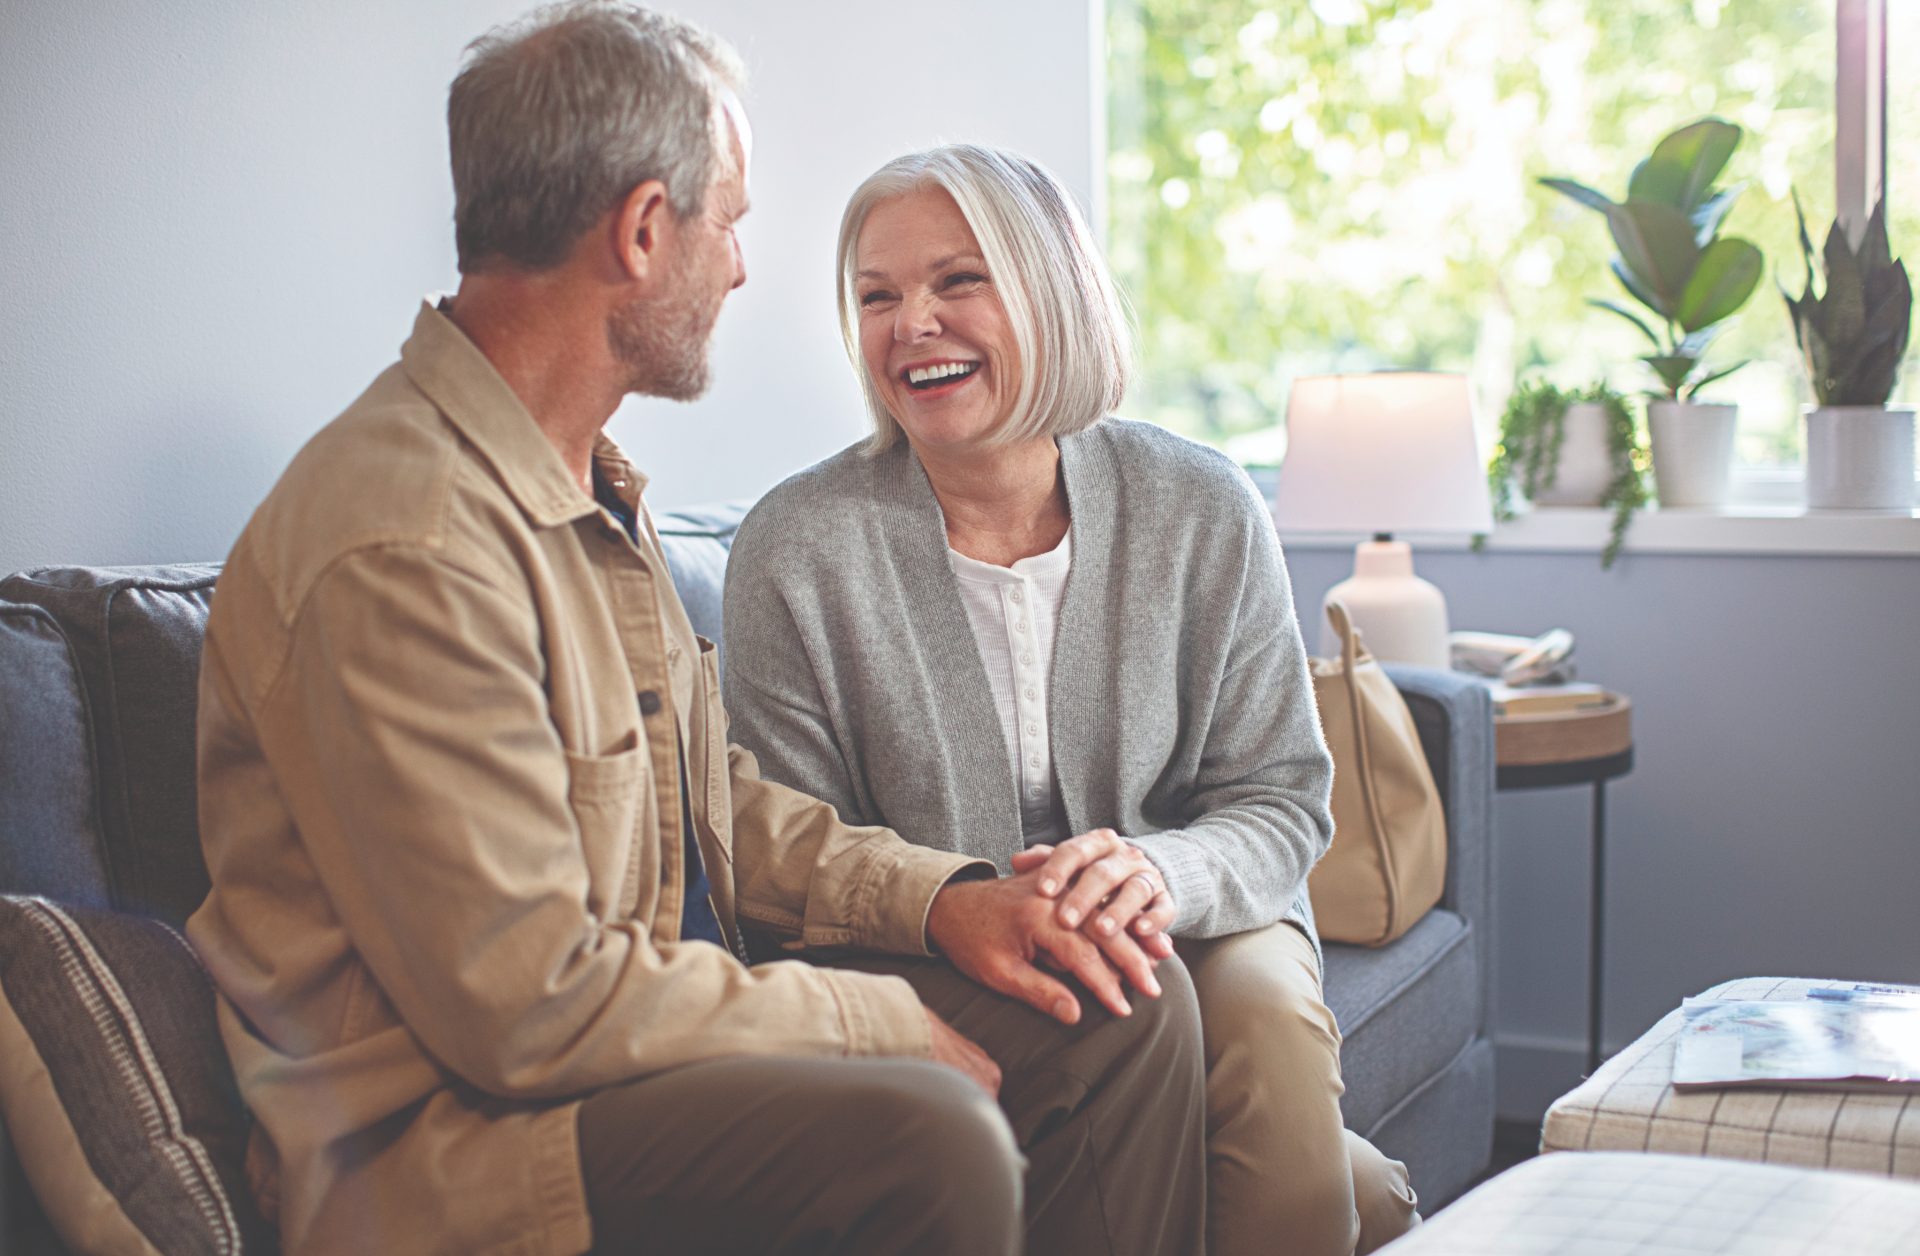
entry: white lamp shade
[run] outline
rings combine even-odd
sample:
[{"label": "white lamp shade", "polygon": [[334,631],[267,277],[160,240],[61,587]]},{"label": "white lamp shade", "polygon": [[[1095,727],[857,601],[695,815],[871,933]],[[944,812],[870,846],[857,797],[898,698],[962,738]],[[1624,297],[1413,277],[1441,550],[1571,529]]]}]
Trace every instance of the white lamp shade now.
[{"label": "white lamp shade", "polygon": [[1281,531],[1391,533],[1414,532],[1490,532],[1493,524],[1486,482],[1476,447],[1467,379],[1462,375],[1394,372],[1363,375],[1305,377],[1294,381],[1287,415],[1288,441],[1276,492],[1275,521]]}]

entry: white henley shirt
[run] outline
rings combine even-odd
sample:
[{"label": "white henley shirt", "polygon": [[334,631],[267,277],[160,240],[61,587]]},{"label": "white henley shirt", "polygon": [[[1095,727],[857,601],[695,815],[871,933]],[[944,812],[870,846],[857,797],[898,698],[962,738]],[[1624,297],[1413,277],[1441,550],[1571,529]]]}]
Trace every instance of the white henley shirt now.
[{"label": "white henley shirt", "polygon": [[949,558],[984,663],[1000,719],[1020,801],[1023,835],[1027,846],[1058,843],[1063,837],[1051,764],[1047,703],[1057,625],[1071,561],[1071,531],[1053,551],[1017,561],[1009,568],[981,562],[949,548]]}]

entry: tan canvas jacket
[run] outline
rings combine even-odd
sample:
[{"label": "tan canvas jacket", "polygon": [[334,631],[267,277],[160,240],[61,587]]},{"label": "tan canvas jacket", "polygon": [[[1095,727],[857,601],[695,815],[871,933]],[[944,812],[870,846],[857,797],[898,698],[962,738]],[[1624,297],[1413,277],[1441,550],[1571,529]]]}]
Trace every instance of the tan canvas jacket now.
[{"label": "tan canvas jacket", "polygon": [[[905,981],[788,962],[749,968],[719,946],[678,941],[685,875],[677,762],[685,754],[693,819],[722,929],[737,953],[741,918],[816,943],[925,954],[924,917],[934,893],[967,859],[906,844],[888,829],[846,827],[825,804],[759,779],[753,757],[727,743],[712,645],[692,633],[650,524],[638,544],[585,493],[500,376],[445,315],[424,306],[398,363],[301,451],[237,542],[213,598],[200,683],[198,807],[213,892],[187,926],[221,993],[221,1026],[246,1099],[259,1120],[249,1168],[282,1227],[287,1253],[504,1253],[573,1256],[591,1246],[574,1129],[579,1098],[597,1087],[725,1054],[929,1055],[925,1014]],[[642,477],[604,437],[595,458],[637,509]]]}]

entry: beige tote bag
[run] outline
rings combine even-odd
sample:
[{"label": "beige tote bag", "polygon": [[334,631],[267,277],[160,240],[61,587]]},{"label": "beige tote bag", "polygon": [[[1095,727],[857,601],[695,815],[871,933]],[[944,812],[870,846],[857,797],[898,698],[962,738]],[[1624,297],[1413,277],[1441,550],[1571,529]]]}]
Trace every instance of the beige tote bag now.
[{"label": "beige tote bag", "polygon": [[1335,831],[1330,849],[1309,875],[1309,890],[1319,935],[1326,940],[1378,947],[1399,937],[1439,901],[1444,889],[1446,853],[1445,815],[1407,704],[1377,662],[1366,651],[1344,605],[1334,601],[1325,607],[1335,632],[1343,642],[1341,659],[1310,659],[1317,707],[1334,763],[1332,802]]}]

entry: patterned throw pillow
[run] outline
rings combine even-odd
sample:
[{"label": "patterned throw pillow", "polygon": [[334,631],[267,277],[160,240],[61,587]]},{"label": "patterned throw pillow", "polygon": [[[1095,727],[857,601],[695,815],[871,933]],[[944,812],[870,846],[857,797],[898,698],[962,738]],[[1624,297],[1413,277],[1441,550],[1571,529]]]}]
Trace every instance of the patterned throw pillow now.
[{"label": "patterned throw pillow", "polygon": [[64,906],[36,897],[0,896],[0,1110],[27,1176],[59,1235],[74,1252],[180,1256],[230,1256],[277,1251],[277,1236],[258,1214],[243,1170],[249,1129],[217,1029],[212,985],[182,936],[160,922],[98,909]]}]

